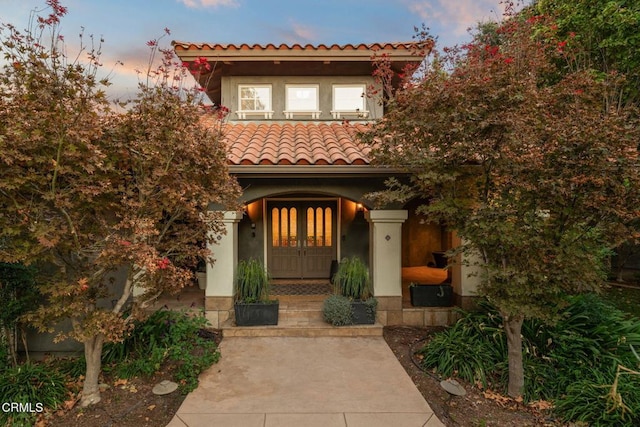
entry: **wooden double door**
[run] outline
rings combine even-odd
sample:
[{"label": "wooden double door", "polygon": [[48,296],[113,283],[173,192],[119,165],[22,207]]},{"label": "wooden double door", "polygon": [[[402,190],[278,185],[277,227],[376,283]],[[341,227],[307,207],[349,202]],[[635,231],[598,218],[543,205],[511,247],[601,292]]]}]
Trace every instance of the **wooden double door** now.
[{"label": "wooden double door", "polygon": [[332,259],[336,259],[337,251],[337,204],[335,200],[317,201],[292,201],[267,201],[268,267],[273,278],[294,278],[298,279],[329,278]]}]

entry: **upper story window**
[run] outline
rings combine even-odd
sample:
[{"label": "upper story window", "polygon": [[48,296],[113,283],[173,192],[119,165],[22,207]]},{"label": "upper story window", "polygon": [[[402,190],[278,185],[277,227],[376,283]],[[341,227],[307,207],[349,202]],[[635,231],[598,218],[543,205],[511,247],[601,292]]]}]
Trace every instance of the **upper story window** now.
[{"label": "upper story window", "polygon": [[293,118],[296,115],[311,115],[313,119],[319,118],[321,112],[319,109],[319,85],[299,84],[301,85],[286,85],[285,89],[286,93],[285,109],[284,114],[287,119]]},{"label": "upper story window", "polygon": [[366,109],[366,90],[364,84],[351,84],[347,85],[333,85],[333,105],[332,114],[334,119],[338,119],[343,115],[357,116],[366,118],[369,112]]},{"label": "upper story window", "polygon": [[272,89],[271,85],[243,85],[238,86],[239,98],[239,108],[236,113],[240,119],[245,119],[247,115],[264,115],[265,119],[271,119],[273,114],[272,107]]}]

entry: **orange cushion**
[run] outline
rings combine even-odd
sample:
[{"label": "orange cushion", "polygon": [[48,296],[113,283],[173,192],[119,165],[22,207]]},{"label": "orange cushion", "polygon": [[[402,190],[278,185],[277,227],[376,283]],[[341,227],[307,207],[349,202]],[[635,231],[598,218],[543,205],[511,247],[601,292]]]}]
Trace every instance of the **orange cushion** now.
[{"label": "orange cushion", "polygon": [[402,282],[410,282],[422,284],[432,284],[436,285],[446,281],[448,276],[446,270],[442,269],[423,266],[417,267],[406,267],[402,268]]}]

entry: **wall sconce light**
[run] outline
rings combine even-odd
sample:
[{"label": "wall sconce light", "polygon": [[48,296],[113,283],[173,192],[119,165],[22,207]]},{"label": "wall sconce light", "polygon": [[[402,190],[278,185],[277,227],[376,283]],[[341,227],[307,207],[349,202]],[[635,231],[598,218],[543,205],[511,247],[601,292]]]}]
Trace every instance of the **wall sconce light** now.
[{"label": "wall sconce light", "polygon": [[256,225],[255,223],[251,223],[252,237],[255,238],[256,236]]},{"label": "wall sconce light", "polygon": [[356,209],[358,212],[362,212],[364,211],[364,207],[362,203],[357,203],[356,205]]}]

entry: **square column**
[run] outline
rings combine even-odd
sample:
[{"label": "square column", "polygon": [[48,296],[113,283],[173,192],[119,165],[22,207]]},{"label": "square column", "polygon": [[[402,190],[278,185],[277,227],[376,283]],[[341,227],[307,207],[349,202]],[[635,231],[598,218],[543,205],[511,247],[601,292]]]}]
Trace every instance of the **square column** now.
[{"label": "square column", "polygon": [[402,224],[408,217],[408,212],[404,210],[371,210],[366,213],[366,218],[370,225],[370,268],[372,276],[374,295],[378,300],[378,321],[385,325],[402,324],[402,234]]},{"label": "square column", "polygon": [[205,308],[207,317],[213,327],[218,328],[228,319],[233,310],[234,296],[234,280],[238,257],[238,223],[243,216],[242,212],[230,211],[224,211],[222,221],[226,234],[216,235],[216,243],[208,243],[208,249],[212,252],[215,262],[206,264]]},{"label": "square column", "polygon": [[[456,305],[466,310],[470,310],[475,308],[475,302],[478,295],[477,290],[481,283],[482,267],[482,260],[479,253],[472,251],[467,251],[457,255],[454,259],[451,267],[450,265],[452,286],[455,294]],[[467,243],[454,232],[452,243],[454,247],[458,247]]]}]

